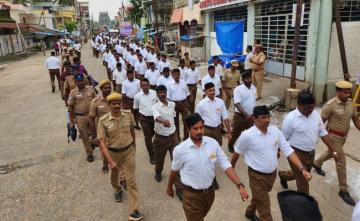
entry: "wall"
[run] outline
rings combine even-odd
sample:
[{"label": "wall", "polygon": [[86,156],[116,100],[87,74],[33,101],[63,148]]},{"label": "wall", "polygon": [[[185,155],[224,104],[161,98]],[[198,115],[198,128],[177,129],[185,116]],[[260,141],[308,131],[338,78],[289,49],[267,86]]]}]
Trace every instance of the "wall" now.
[{"label": "wall", "polygon": [[13,34],[11,35],[0,35],[0,57],[3,56],[10,54],[13,54],[15,50],[16,53],[19,52],[23,51],[20,35]]}]

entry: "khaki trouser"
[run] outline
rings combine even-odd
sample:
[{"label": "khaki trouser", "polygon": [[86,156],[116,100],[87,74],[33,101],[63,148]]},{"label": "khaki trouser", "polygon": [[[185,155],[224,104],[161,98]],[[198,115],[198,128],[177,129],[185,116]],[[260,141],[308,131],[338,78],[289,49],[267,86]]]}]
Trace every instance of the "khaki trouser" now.
[{"label": "khaki trouser", "polygon": [[189,109],[190,113],[194,113],[195,108],[195,104],[197,91],[197,85],[195,84],[188,84],[188,87],[190,94],[188,97],[188,99]]},{"label": "khaki trouser", "polygon": [[255,87],[256,87],[257,95],[258,98],[262,96],[262,91],[264,76],[264,70],[259,70],[257,71],[253,70],[252,73],[252,82]]},{"label": "khaki trouser", "polygon": [[122,85],[120,84],[116,84],[115,91],[118,93],[122,94]]},{"label": "khaki trouser", "polygon": [[[129,206],[131,210],[131,211],[138,210],[139,210],[139,196],[137,186],[136,184],[135,171],[136,166],[135,161],[135,149],[133,145],[130,148],[124,152],[114,153],[116,152],[109,151],[109,153],[112,159],[117,163],[120,168],[124,172],[127,184],[127,188],[130,195],[129,200]],[[111,169],[111,182],[113,187],[116,192],[120,191],[121,189],[118,178],[119,178],[119,171],[115,169]]]},{"label": "khaki trouser", "polygon": [[251,119],[249,120],[246,119],[243,114],[242,114],[235,112],[234,113],[233,120],[233,124],[232,137],[228,142],[228,146],[233,147],[236,141],[243,131],[253,126],[253,122]]},{"label": "khaki trouser", "polygon": [[152,139],[153,139],[155,133],[154,130],[154,118],[151,116],[148,117],[143,115],[140,112],[139,114],[139,120],[143,131],[145,142],[146,147],[149,155],[150,157],[154,156],[154,151]]},{"label": "khaki trouser", "polygon": [[219,126],[215,128],[210,127],[206,126],[204,128],[204,135],[210,137],[214,139],[218,142],[221,147],[222,143],[222,136],[221,131],[222,127],[220,126]]},{"label": "khaki trouser", "polygon": [[[300,171],[296,165],[294,165],[290,160],[289,163],[292,170],[290,171],[279,171],[279,175],[281,179],[288,181],[296,180],[297,190],[297,191],[309,194],[309,184],[303,176],[301,171]],[[314,161],[315,151],[309,152],[302,151],[296,148],[294,148],[294,150],[296,154],[302,163],[305,169],[306,169],[309,173],[314,163]]]},{"label": "khaki trouser", "polygon": [[76,116],[76,124],[78,128],[80,134],[82,138],[81,139],[83,143],[87,155],[91,155],[93,154],[93,150],[90,143],[89,134],[89,117],[87,116]]},{"label": "khaki trouser", "polygon": [[183,135],[185,139],[189,137],[188,131],[186,127],[185,119],[189,114],[189,106],[187,100],[182,100],[184,101],[177,101],[175,102],[175,106],[176,116],[174,120],[175,120],[176,131],[179,137],[180,137],[180,133],[179,116],[181,113],[181,116],[183,124]]},{"label": "khaki trouser", "polygon": [[225,95],[226,95],[225,98],[225,105],[228,110],[229,108],[232,100],[233,94],[233,92],[235,88],[231,88],[227,87],[225,89],[224,87]]},{"label": "khaki trouser", "polygon": [[[331,134],[329,134],[329,136],[332,141],[334,145],[335,150],[333,150],[337,152],[339,159],[337,163],[336,161],[336,169],[339,183],[339,187],[340,191],[347,192],[348,192],[347,178],[346,169],[346,157],[343,149],[346,139],[345,137],[341,137]],[[332,158],[332,153],[328,151],[327,151],[323,153],[315,160],[314,165],[318,167],[321,167],[324,162]]]},{"label": "khaki trouser", "polygon": [[56,77],[58,84],[59,90],[60,88],[60,69],[49,69],[49,74],[51,82],[52,89],[53,88],[55,88],[55,77]]},{"label": "khaki trouser", "polygon": [[273,221],[271,213],[271,207],[270,202],[269,193],[272,189],[276,176],[276,171],[270,174],[263,174],[255,171],[250,168],[248,170],[249,179],[249,183],[252,195],[251,203],[246,210],[246,214],[250,215],[255,214],[256,210],[258,211],[259,217],[261,221]]},{"label": "khaki trouser", "polygon": [[205,216],[206,216],[210,209],[214,201],[215,196],[215,192],[214,188],[205,193],[203,192],[194,192],[190,190],[186,189],[183,190],[183,207],[187,221],[203,221]]}]

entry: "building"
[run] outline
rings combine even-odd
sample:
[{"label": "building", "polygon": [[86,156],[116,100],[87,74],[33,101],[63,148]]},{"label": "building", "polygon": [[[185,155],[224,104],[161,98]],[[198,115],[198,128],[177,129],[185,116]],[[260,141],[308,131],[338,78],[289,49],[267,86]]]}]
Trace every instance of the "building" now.
[{"label": "building", "polygon": [[111,24],[111,22],[108,12],[99,12],[99,25],[102,26],[110,26]]},{"label": "building", "polygon": [[61,30],[65,29],[65,24],[71,22],[75,22],[77,21],[76,16],[75,6],[57,6],[56,9],[55,13],[56,23],[56,28]]},{"label": "building", "polygon": [[89,27],[90,29],[90,20],[89,5],[89,1],[78,1],[77,4],[77,12],[79,24],[79,29],[81,33],[88,33],[90,32]]},{"label": "building", "polygon": [[143,0],[144,18],[144,26],[148,24],[149,28],[158,28],[165,29],[168,24],[169,26],[169,24],[173,9],[173,0]]}]

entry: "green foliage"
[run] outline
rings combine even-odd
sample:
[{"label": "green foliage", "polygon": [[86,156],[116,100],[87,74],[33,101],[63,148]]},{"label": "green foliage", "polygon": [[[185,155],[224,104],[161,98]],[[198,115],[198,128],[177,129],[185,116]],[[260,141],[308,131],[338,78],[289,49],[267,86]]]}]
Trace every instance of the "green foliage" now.
[{"label": "green foliage", "polygon": [[72,32],[76,30],[78,25],[78,23],[74,21],[69,21],[71,22],[65,22],[65,27],[67,31],[71,33]]},{"label": "green foliage", "polygon": [[142,14],[143,14],[142,4],[142,0],[130,0],[130,2],[132,5],[132,7],[128,15],[130,19],[133,23],[134,24],[138,24],[140,26]]}]

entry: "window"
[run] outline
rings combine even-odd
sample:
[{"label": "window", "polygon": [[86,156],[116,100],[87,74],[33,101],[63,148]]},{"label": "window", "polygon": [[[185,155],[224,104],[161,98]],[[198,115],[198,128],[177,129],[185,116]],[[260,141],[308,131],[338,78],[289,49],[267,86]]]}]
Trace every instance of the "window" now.
[{"label": "window", "polygon": [[[358,0],[339,0],[339,12],[340,10],[341,21],[345,22],[360,21],[360,1]],[[333,19],[335,22],[335,19],[333,15]]]}]

